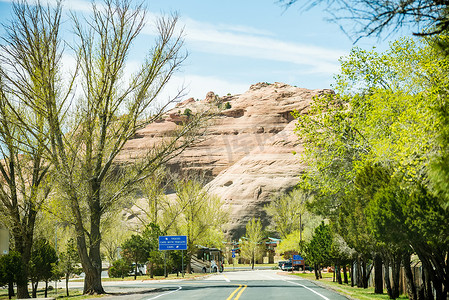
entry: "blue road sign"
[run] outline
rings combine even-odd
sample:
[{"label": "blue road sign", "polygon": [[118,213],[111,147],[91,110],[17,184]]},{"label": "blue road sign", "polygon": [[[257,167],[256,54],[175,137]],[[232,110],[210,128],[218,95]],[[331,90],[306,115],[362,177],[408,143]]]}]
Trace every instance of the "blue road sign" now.
[{"label": "blue road sign", "polygon": [[230,250],[233,252],[231,253],[235,253],[236,250],[234,249]]},{"label": "blue road sign", "polygon": [[303,258],[299,255],[293,255],[293,260],[303,260]]},{"label": "blue road sign", "polygon": [[159,250],[187,250],[187,236],[159,236]]},{"label": "blue road sign", "polygon": [[232,258],[235,258],[235,252],[232,253]]}]

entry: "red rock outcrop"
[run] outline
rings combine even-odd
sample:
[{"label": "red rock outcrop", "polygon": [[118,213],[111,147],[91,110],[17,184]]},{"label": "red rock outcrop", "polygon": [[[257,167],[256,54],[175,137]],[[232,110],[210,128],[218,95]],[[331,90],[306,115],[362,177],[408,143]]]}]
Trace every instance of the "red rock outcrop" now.
[{"label": "red rock outcrop", "polygon": [[[206,137],[203,141],[185,150],[181,155],[170,161],[170,167],[175,170],[190,171],[200,171],[208,177],[210,191],[221,197],[231,209],[231,220],[227,229],[229,235],[235,238],[244,232],[245,223],[253,216],[260,217],[267,222],[263,208],[270,200],[271,194],[289,190],[297,183],[298,177],[305,168],[293,153],[301,153],[302,146],[294,132],[294,120],[290,112],[296,110],[305,114],[313,97],[332,92],[331,90],[311,90],[295,87],[281,83],[259,83],[251,86],[248,91],[240,95],[230,96],[219,98],[221,105],[229,103],[231,108],[223,110],[208,129]],[[126,145],[121,157],[134,156],[156,143],[165,135],[176,128],[174,117],[187,108],[195,111],[197,107],[211,101],[213,92],[209,92],[207,99],[200,101],[186,101],[167,113],[166,117],[159,122],[151,124],[137,133],[135,138]]]}]

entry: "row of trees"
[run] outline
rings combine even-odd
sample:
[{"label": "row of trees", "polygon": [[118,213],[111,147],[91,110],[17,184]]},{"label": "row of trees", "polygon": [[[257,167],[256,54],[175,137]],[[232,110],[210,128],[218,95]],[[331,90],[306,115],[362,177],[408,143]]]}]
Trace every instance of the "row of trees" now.
[{"label": "row of trees", "polygon": [[[150,182],[145,180],[142,191],[152,195],[145,195],[146,203],[141,203],[138,209],[141,214],[134,230],[139,231],[125,240],[119,238],[114,250],[120,245],[123,251],[122,255],[127,263],[135,263],[136,269],[138,263],[149,263],[150,277],[153,277],[153,270],[160,270],[163,263],[163,253],[158,250],[158,237],[165,235],[187,235],[187,248],[184,259],[187,272],[191,272],[190,263],[191,257],[196,254],[197,245],[222,248],[224,237],[222,226],[228,221],[228,214],[221,199],[209,193],[207,189],[199,178],[191,178],[177,179],[166,171],[158,170],[158,178],[152,178]],[[169,267],[171,266],[180,271],[181,253],[174,252],[169,255]],[[167,190],[174,191],[171,198],[166,194]],[[119,264],[123,262],[115,262]]]},{"label": "row of trees", "polygon": [[[66,21],[60,0],[53,6],[23,1],[13,2],[13,20],[4,24],[0,56],[0,153],[2,157],[0,168],[2,184],[0,188],[0,211],[2,225],[7,227],[12,235],[12,248],[20,254],[23,267],[17,278],[17,294],[19,298],[29,298],[27,283],[29,277],[36,225],[44,210],[62,223],[72,225],[79,257],[85,275],[84,294],[104,294],[101,282],[102,257],[101,248],[103,231],[139,184],[154,175],[157,169],[201,137],[212,111],[195,112],[184,124],[173,131],[131,164],[118,163],[117,157],[128,140],[132,139],[137,131],[160,117],[166,107],[182,93],[161,104],[156,98],[187,57],[183,49],[182,32],[176,30],[177,15],[156,19],[157,37],[138,70],[128,78],[124,75],[128,55],[134,42],[146,24],[146,15],[142,5],[133,5],[127,0],[114,1],[106,0],[99,4],[92,3],[92,10],[82,17],[72,12]],[[62,23],[72,26],[75,38],[71,41],[63,41]],[[63,64],[63,57],[73,57],[76,63],[70,72]]]},{"label": "row of trees", "polygon": [[[55,248],[51,246],[47,240],[43,239],[39,239],[33,244],[30,261],[29,270],[30,274],[28,279],[32,282],[32,297],[36,299],[37,295],[38,283],[43,281],[45,284],[44,296],[47,297],[48,285],[49,280],[58,280],[62,277],[66,277],[66,293],[69,297],[68,280],[72,274],[80,274],[81,270],[78,266],[79,264],[79,258],[77,253],[75,244],[73,239],[69,240],[66,250],[60,253],[60,257],[58,258]],[[10,300],[14,294],[13,285],[21,280],[20,274],[23,272],[24,266],[22,262],[22,258],[20,253],[16,251],[10,251],[9,253],[0,257],[0,286],[8,285],[8,293]]]},{"label": "row of trees", "polygon": [[[354,48],[350,54],[341,60],[341,73],[336,76],[335,93],[314,100],[308,116],[298,115],[297,133],[305,142],[304,160],[311,166],[298,187],[312,194],[310,209],[315,213],[329,219],[333,245],[341,237],[354,253],[361,276],[361,286],[365,287],[370,268],[364,267],[374,261],[376,293],[382,293],[380,273],[385,266],[385,280],[390,298],[398,298],[399,270],[402,264],[407,280],[407,292],[410,299],[446,299],[449,286],[447,255],[449,247],[447,220],[448,216],[448,130],[449,126],[448,103],[448,3],[439,1],[383,1],[348,0],[326,1],[316,0],[302,7],[325,4],[334,19],[350,21],[358,38],[397,29],[408,24],[419,40],[403,39],[393,42],[385,53]],[[415,287],[410,265],[410,255],[418,258],[423,270],[421,287]],[[287,7],[301,0],[282,1]],[[330,251],[322,257],[333,258]],[[391,267],[392,273],[391,281],[388,271]],[[313,253],[313,247],[305,247]]]},{"label": "row of trees", "polygon": [[[337,77],[336,92],[313,100],[309,115],[298,115],[297,133],[306,144],[304,158],[310,166],[299,187],[314,195],[310,207],[314,212],[330,220],[332,228],[354,252],[355,258],[361,265],[360,287],[366,287],[370,271],[369,264],[374,260],[375,274],[382,274],[382,262],[385,269],[388,295],[393,299],[398,297],[399,271],[401,264],[406,271],[409,299],[433,299],[433,289],[437,299],[445,299],[448,287],[447,261],[449,237],[447,201],[440,183],[441,155],[445,145],[442,141],[441,128],[444,128],[444,115],[437,113],[445,101],[448,73],[448,60],[436,45],[441,36],[416,42],[406,38],[392,43],[386,54],[354,48],[348,57],[341,59],[341,73]],[[422,264],[424,284],[416,288],[410,267],[410,256],[416,254]],[[376,291],[381,292],[382,278],[376,277]],[[393,272],[391,285],[388,271],[391,266]]]}]

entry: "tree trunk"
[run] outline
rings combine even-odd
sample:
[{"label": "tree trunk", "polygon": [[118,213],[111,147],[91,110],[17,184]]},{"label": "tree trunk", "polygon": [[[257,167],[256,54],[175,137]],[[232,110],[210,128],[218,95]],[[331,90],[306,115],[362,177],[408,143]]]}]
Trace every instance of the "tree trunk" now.
[{"label": "tree trunk", "polygon": [[332,280],[332,282],[335,282],[336,280],[336,265],[334,265],[334,270]]},{"label": "tree trunk", "polygon": [[398,298],[400,293],[399,288],[400,274],[400,270],[401,262],[399,258],[400,257],[395,256],[394,259],[392,266],[392,282],[393,280],[392,289],[392,299],[394,299]]},{"label": "tree trunk", "polygon": [[37,294],[38,282],[33,282],[31,283],[32,287],[32,296],[33,298],[37,298]]},{"label": "tree trunk", "polygon": [[354,261],[352,261],[351,264],[350,271],[351,283],[351,287],[354,287],[355,285],[354,267]]},{"label": "tree trunk", "polygon": [[384,261],[384,276],[387,292],[390,298],[393,299],[393,294],[391,286],[390,275],[390,260],[387,258],[385,258]]},{"label": "tree trunk", "polygon": [[94,183],[92,189],[94,191],[90,203],[90,221],[89,252],[86,241],[86,234],[81,213],[76,195],[72,195],[72,212],[75,217],[75,228],[77,236],[77,240],[78,252],[85,275],[83,294],[88,294],[92,295],[99,294],[104,294],[105,292],[102,286],[101,278],[102,264],[100,253],[100,249],[101,235],[100,231],[101,209],[99,201],[99,186],[97,189]]},{"label": "tree trunk", "polygon": [[253,250],[252,257],[252,261],[251,259],[252,265],[252,270],[254,270],[254,259],[255,255]]},{"label": "tree trunk", "polygon": [[30,298],[30,296],[28,290],[28,281],[25,281],[25,283],[23,283],[23,280],[25,280],[25,273],[18,275],[21,277],[20,282],[17,282],[17,298],[20,299]]},{"label": "tree trunk", "polygon": [[407,288],[407,292],[409,300],[417,300],[417,292],[415,284],[413,277],[413,274],[411,268],[410,258],[410,254],[404,254],[403,257],[403,265],[405,273]]},{"label": "tree trunk", "polygon": [[318,264],[319,268],[318,271],[320,280],[321,278],[322,280],[322,276],[321,269],[322,268],[321,264]]},{"label": "tree trunk", "polygon": [[425,284],[425,299],[434,299],[432,289],[431,280],[429,272],[429,270],[423,267],[425,276],[425,281],[423,277],[423,279]]},{"label": "tree trunk", "polygon": [[15,297],[14,288],[14,283],[10,281],[9,283],[8,281],[8,296],[10,300],[14,295]]},{"label": "tree trunk", "polygon": [[48,284],[48,280],[46,280],[45,283],[45,288],[44,297],[47,298]]},{"label": "tree trunk", "polygon": [[368,272],[366,260],[364,258],[362,261],[362,287],[366,289],[367,287],[368,289],[368,285],[369,273],[371,272]]},{"label": "tree trunk", "polygon": [[375,294],[383,294],[383,285],[382,266],[382,259],[380,255],[381,254],[376,253],[374,257],[374,283],[375,287],[374,290]]},{"label": "tree trunk", "polygon": [[342,284],[341,272],[341,268],[340,263],[337,263],[335,267],[335,272],[334,272],[336,277],[336,281],[340,284]]},{"label": "tree trunk", "polygon": [[100,294],[104,294],[105,292],[102,286],[101,281],[101,268],[99,273],[97,269],[88,269],[90,270],[85,271],[84,288],[83,293],[86,294],[93,295]]},{"label": "tree trunk", "polygon": [[69,275],[70,274],[66,273],[66,294],[68,298],[69,296],[69,287],[68,289],[69,281]]},{"label": "tree trunk", "polygon": [[362,288],[363,288],[363,278],[361,262],[360,256],[358,256],[357,259],[356,265],[357,273],[356,271],[357,278],[356,283],[357,281],[357,287]]},{"label": "tree trunk", "polygon": [[31,255],[31,250],[33,237],[34,227],[34,221],[33,212],[29,212],[30,215],[28,217],[30,223],[28,227],[24,228],[25,234],[20,230],[13,230],[14,241],[16,246],[16,250],[21,254],[22,260],[22,268],[21,272],[17,276],[17,298],[19,299],[30,298],[28,287],[28,267]]},{"label": "tree trunk", "polygon": [[348,278],[347,270],[347,266],[345,263],[343,266],[344,282],[346,284],[348,284],[349,283]]},{"label": "tree trunk", "polygon": [[318,268],[318,264],[314,264],[314,271],[316,280],[319,280]]}]

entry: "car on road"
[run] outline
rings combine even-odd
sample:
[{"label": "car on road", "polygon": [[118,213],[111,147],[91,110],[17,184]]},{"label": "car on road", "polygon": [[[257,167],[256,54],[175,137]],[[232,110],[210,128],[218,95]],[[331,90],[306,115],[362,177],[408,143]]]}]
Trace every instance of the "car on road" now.
[{"label": "car on road", "polygon": [[288,263],[288,261],[279,261],[278,264],[278,268],[282,270],[282,265],[286,263]]},{"label": "car on road", "polygon": [[[146,264],[137,264],[137,274],[135,275],[139,276],[146,275],[147,271],[147,267]],[[132,267],[132,270],[127,274],[130,275],[134,275],[135,269],[135,263],[133,263],[131,267]]]},{"label": "car on road", "polygon": [[282,264],[281,269],[281,270],[286,271],[292,271],[293,268],[292,263],[293,262],[286,262]]}]

